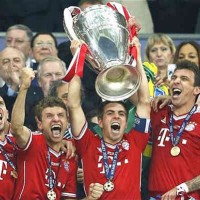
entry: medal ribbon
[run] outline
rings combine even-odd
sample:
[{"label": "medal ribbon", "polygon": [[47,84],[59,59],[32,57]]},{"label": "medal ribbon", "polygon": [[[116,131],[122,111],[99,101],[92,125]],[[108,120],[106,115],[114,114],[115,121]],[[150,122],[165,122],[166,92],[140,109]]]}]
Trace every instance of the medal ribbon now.
[{"label": "medal ribbon", "polygon": [[117,144],[114,152],[113,159],[111,166],[110,168],[109,166],[108,159],[106,150],[106,146],[102,138],[101,140],[101,146],[103,159],[105,170],[106,179],[108,180],[112,180],[114,176],[117,164],[118,155],[119,151],[119,148]]},{"label": "medal ribbon", "polygon": [[169,125],[170,136],[173,146],[176,146],[179,142],[185,128],[187,124],[187,123],[192,115],[196,110],[197,109],[197,105],[194,105],[187,115],[183,122],[182,123],[179,130],[178,131],[177,135],[178,136],[174,137],[173,126],[173,112],[170,116]]},{"label": "medal ribbon", "polygon": [[[0,145],[0,149],[2,152],[6,160],[12,168],[16,171],[16,167],[10,158],[9,158],[7,153],[4,149],[2,145]],[[14,144],[12,145],[15,146],[14,143],[9,139],[11,138],[6,137],[6,138],[10,144]]]},{"label": "medal ribbon", "polygon": [[15,149],[17,148],[16,144],[7,136],[6,137],[7,141],[11,144],[12,144]]},{"label": "medal ribbon", "polygon": [[55,179],[53,177],[53,173],[51,164],[51,160],[50,155],[49,148],[48,146],[47,157],[49,167],[48,180],[49,186],[51,190],[54,188],[55,183]]}]

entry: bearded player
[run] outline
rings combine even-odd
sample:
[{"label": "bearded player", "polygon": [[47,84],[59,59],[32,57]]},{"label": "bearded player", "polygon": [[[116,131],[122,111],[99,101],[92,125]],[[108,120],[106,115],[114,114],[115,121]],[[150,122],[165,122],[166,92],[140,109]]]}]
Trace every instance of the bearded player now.
[{"label": "bearded player", "polygon": [[[194,63],[185,60],[176,63],[176,67],[171,79],[170,86],[171,100],[171,104],[161,109],[157,112],[152,112],[151,116],[152,122],[153,144],[153,148],[149,180],[149,189],[151,197],[162,196],[162,200],[167,200],[180,199],[187,195],[187,199],[200,199],[200,188],[199,183],[200,167],[200,153],[199,149],[200,143],[200,125],[199,121],[200,115],[200,109],[198,105],[196,105],[196,100],[200,92],[200,72],[198,67]],[[193,181],[189,181],[196,177]]]}]

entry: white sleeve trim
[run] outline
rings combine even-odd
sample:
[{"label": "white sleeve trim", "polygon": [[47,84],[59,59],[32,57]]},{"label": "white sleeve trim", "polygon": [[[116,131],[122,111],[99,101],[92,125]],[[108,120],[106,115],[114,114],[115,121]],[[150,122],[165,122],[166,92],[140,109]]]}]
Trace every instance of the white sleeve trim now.
[{"label": "white sleeve trim", "polygon": [[81,131],[78,136],[74,137],[76,136],[73,136],[75,140],[80,140],[84,135],[88,127],[88,125],[87,120],[84,125],[81,130]]}]

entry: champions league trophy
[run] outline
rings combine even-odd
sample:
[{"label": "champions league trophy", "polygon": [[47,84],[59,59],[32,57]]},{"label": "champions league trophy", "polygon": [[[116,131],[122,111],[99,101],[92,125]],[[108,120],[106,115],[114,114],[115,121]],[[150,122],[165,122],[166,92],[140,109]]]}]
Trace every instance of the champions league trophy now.
[{"label": "champions league trophy", "polygon": [[128,46],[129,32],[127,28],[127,22],[124,16],[115,10],[110,7],[106,5],[95,5],[90,7],[89,7],[82,11],[77,7],[69,7],[64,10],[64,25],[65,31],[67,35],[70,40],[82,40],[87,46],[89,52],[86,53],[86,58],[91,64],[92,68],[98,75],[96,79],[95,85],[96,91],[100,97],[106,100],[113,101],[117,101],[124,100],[128,98],[137,91],[141,81],[141,76],[136,67],[128,63],[131,57],[128,54]]}]

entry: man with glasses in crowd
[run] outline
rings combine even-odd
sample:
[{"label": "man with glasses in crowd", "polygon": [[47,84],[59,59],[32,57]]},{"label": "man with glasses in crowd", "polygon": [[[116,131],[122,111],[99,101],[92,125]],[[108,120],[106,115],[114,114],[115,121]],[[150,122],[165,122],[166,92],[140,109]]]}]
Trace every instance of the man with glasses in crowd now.
[{"label": "man with glasses in crowd", "polygon": [[39,32],[35,34],[31,41],[32,54],[34,59],[35,59],[36,63],[35,65],[34,63],[33,69],[37,69],[38,63],[39,63],[45,58],[49,56],[57,56],[57,42],[55,36],[50,32]]},{"label": "man with glasses in crowd", "polygon": [[[32,30],[28,27],[24,25],[20,24],[16,24],[16,25],[11,26],[7,29],[6,34],[6,47],[11,47],[15,48],[19,50],[24,53],[26,63],[26,67],[32,67],[31,48],[31,40],[33,36]],[[6,84],[5,83],[1,76],[0,79],[0,87],[2,87]]]}]

